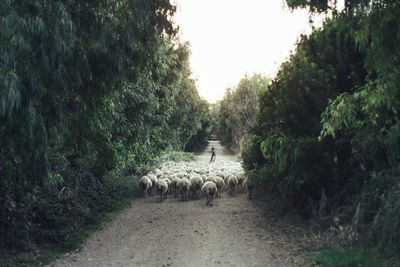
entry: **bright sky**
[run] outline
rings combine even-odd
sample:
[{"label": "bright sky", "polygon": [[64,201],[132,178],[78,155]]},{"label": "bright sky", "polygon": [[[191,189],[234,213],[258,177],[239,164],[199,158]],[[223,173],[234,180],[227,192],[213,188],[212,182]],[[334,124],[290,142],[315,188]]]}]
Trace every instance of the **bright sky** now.
[{"label": "bright sky", "polygon": [[262,73],[274,77],[280,65],[294,48],[296,41],[301,33],[308,33],[312,30],[309,21],[309,16],[306,10],[298,10],[291,12],[285,7],[282,0],[174,0],[178,5],[178,11],[174,18],[181,30],[181,40],[190,42],[192,54],[190,59],[190,63],[194,78],[196,79],[200,95],[212,104],[222,98],[226,89],[237,84],[245,74]]}]

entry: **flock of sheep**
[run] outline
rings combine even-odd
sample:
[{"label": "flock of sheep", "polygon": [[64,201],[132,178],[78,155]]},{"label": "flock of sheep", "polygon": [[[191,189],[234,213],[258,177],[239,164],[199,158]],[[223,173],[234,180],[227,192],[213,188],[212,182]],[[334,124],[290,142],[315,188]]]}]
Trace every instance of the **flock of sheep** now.
[{"label": "flock of sheep", "polygon": [[194,162],[166,162],[160,167],[140,178],[138,186],[142,189],[145,199],[148,194],[156,194],[160,195],[161,203],[169,194],[176,198],[180,195],[181,201],[192,199],[199,199],[204,195],[207,200],[206,205],[212,205],[214,197],[220,197],[222,190],[228,190],[230,195],[234,195],[237,190],[243,191],[247,189],[251,198],[252,186],[245,177],[243,169],[238,162],[226,161],[219,161],[218,164],[192,161]]}]

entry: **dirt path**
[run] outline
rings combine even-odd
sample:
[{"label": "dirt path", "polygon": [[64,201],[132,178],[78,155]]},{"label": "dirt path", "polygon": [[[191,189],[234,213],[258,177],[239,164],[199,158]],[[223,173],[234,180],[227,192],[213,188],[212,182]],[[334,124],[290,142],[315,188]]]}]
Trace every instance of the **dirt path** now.
[{"label": "dirt path", "polygon": [[[146,199],[137,199],[103,230],[88,239],[81,250],[64,256],[49,266],[185,266],[258,266],[263,267],[310,266],[303,254],[299,241],[304,234],[294,226],[292,218],[286,224],[276,206],[280,204],[272,199],[260,198],[256,200],[248,200],[245,193],[232,197],[223,192],[222,197],[214,201],[214,205],[210,207],[205,205],[205,199],[184,202],[170,197],[164,203],[159,203],[159,198],[154,196]],[[205,154],[203,158],[207,160],[209,155]]]},{"label": "dirt path", "polygon": [[182,202],[175,199],[168,199],[165,203],[160,203],[154,198],[140,199],[136,201],[104,229],[90,238],[79,252],[67,255],[55,262],[50,266],[220,266],[269,266],[273,267],[284,266],[307,266],[307,262],[302,256],[290,233],[283,232],[282,228],[269,225],[269,220],[275,221],[277,217],[267,218],[265,212],[265,202],[254,205],[246,198],[245,194],[240,194],[234,197],[230,197],[225,194],[220,198],[216,200],[213,207],[205,206],[205,200]]}]

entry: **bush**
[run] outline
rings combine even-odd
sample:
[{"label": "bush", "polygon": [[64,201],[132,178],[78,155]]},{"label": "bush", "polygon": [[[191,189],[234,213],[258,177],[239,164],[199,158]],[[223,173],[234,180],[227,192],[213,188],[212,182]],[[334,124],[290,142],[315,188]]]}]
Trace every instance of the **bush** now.
[{"label": "bush", "polygon": [[195,157],[193,153],[180,151],[170,151],[172,152],[167,152],[163,154],[160,156],[160,160],[161,162],[170,161],[176,161],[174,162],[184,161],[188,162],[189,161],[194,161],[196,157]]},{"label": "bush", "polygon": [[[317,216],[333,222],[330,216],[340,218],[340,223],[353,228],[356,238],[347,241],[362,241],[395,253],[400,251],[400,192],[399,178],[400,124],[398,115],[400,111],[400,74],[399,63],[396,56],[400,38],[391,37],[400,24],[397,14],[400,10],[400,1],[349,1],[343,11],[336,10],[324,23],[322,28],[315,29],[310,35],[301,37],[294,52],[281,66],[276,76],[265,92],[260,95],[257,119],[250,142],[241,150],[245,168],[252,179],[279,193],[286,201],[306,215]],[[318,1],[287,1],[290,6],[313,7],[314,2],[325,2],[327,6],[335,2]],[[229,130],[226,137],[231,138]]]}]

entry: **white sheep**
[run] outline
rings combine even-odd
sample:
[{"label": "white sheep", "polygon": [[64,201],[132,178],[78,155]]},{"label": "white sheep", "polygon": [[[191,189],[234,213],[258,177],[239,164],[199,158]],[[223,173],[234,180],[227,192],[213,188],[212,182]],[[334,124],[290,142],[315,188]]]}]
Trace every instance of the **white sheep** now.
[{"label": "white sheep", "polygon": [[240,171],[236,173],[236,175],[238,182],[238,187],[241,188],[242,192],[244,191],[244,184],[245,176],[243,171]]},{"label": "white sheep", "polygon": [[183,178],[177,182],[177,187],[182,197],[182,201],[186,200],[184,199],[188,200],[188,194],[191,187],[191,184],[189,180],[185,177]]},{"label": "white sheep", "polygon": [[181,179],[177,177],[173,177],[171,180],[171,184],[170,185],[171,191],[174,195],[174,197],[177,197],[178,193],[177,182]]},{"label": "white sheep", "polygon": [[224,184],[224,179],[218,176],[216,177],[215,178],[215,183],[217,187],[218,191],[217,192],[217,196],[215,197],[220,197],[220,195],[225,183]]},{"label": "white sheep", "polygon": [[185,177],[185,173],[182,171],[180,172],[179,172],[175,175],[177,175],[177,177],[181,178]]},{"label": "white sheep", "polygon": [[154,174],[150,173],[146,176],[151,180],[152,184],[152,187],[150,191],[152,195],[154,192],[155,185],[158,179]]},{"label": "white sheep", "polygon": [[203,180],[203,182],[205,182],[208,176],[209,175],[204,174],[202,175],[200,175]]},{"label": "white sheep", "polygon": [[144,196],[145,199],[147,196],[148,189],[149,190],[151,190],[152,186],[152,181],[148,178],[150,177],[144,176],[140,178],[139,183],[139,187],[142,189]]},{"label": "white sheep", "polygon": [[228,186],[230,189],[230,194],[233,195],[234,195],[235,191],[236,186],[237,188],[238,182],[238,178],[237,180],[236,176],[232,175],[228,178]]},{"label": "white sheep", "polygon": [[224,181],[225,185],[228,186],[228,180],[231,175],[232,174],[227,174],[226,176],[225,174]]},{"label": "white sheep", "polygon": [[163,179],[157,180],[155,186],[157,193],[159,193],[161,198],[161,202],[163,201],[163,197],[167,198],[168,185],[166,181]]},{"label": "white sheep", "polygon": [[171,183],[171,180],[168,178],[164,177],[163,176],[162,180],[165,180],[167,183],[169,187]]},{"label": "white sheep", "polygon": [[225,178],[225,174],[221,172],[219,172],[215,175],[218,176],[224,179]]},{"label": "white sheep", "polygon": [[158,179],[159,178],[163,175],[163,172],[159,169],[158,168],[154,170],[155,175]]},{"label": "white sheep", "polygon": [[193,193],[193,198],[195,194],[197,198],[200,198],[200,195],[201,189],[203,185],[203,180],[200,175],[193,175],[190,177],[191,189]]},{"label": "white sheep", "polygon": [[202,192],[206,195],[207,199],[207,201],[206,205],[209,205],[209,203],[212,207],[212,203],[214,198],[217,194],[218,190],[216,184],[213,182],[209,181],[205,183],[202,188]]},{"label": "white sheep", "polygon": [[161,179],[166,181],[168,186],[168,190],[167,193],[170,193],[171,180],[168,178],[164,177]]},{"label": "white sheep", "polygon": [[208,176],[205,181],[207,182],[210,181],[216,183],[216,177],[214,176]]}]

